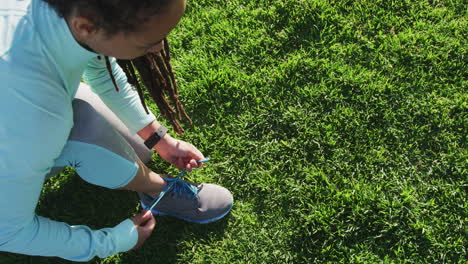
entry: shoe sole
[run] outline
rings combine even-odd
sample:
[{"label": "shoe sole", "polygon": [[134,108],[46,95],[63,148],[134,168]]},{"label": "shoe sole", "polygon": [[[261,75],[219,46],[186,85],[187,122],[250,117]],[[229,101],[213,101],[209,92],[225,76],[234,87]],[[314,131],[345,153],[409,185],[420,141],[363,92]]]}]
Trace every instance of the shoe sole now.
[{"label": "shoe sole", "polygon": [[[153,215],[165,216],[166,215],[172,216],[189,222],[201,224],[206,224],[214,222],[221,219],[225,216],[231,211],[233,204],[230,204],[229,208],[226,211],[219,215],[213,218],[202,220],[193,219],[185,217],[180,216],[175,214],[167,213],[163,212],[153,209],[152,210]],[[147,207],[141,200],[140,203],[143,209]]]}]

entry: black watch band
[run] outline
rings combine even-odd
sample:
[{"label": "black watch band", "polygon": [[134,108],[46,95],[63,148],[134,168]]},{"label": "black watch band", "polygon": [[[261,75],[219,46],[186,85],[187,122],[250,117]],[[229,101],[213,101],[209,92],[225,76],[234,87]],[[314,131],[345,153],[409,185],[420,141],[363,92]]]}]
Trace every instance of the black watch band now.
[{"label": "black watch band", "polygon": [[166,135],[167,131],[168,131],[167,128],[162,125],[160,125],[156,132],[153,133],[144,143],[148,149],[152,149],[160,140],[162,138]]}]

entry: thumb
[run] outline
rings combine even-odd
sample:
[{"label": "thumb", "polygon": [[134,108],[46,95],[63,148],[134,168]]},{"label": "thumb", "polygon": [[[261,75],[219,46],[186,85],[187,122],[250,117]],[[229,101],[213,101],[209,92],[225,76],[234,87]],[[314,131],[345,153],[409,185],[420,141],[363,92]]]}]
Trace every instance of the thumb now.
[{"label": "thumb", "polygon": [[152,232],[155,227],[156,223],[155,219],[151,213],[149,214],[148,214],[150,218],[144,223],[145,224],[140,227],[147,232]]},{"label": "thumb", "polygon": [[150,211],[145,210],[131,218],[135,225],[140,226],[142,225],[149,220],[153,218],[153,217]]}]

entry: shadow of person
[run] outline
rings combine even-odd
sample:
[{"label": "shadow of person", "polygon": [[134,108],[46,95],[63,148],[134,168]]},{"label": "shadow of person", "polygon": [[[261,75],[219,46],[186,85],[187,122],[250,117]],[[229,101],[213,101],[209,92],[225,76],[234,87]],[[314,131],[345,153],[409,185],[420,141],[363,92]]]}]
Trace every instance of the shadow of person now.
[{"label": "shadow of person", "polygon": [[142,264],[159,263],[163,264],[176,263],[180,262],[180,255],[187,250],[192,250],[189,244],[195,244],[202,245],[203,243],[221,240],[230,218],[230,213],[226,217],[216,222],[208,224],[203,224],[189,223],[170,216],[166,216],[156,217],[156,227],[151,237],[144,243],[140,249],[123,254],[120,259],[124,263],[135,263]]},{"label": "shadow of person", "polygon": [[[37,215],[74,225],[86,225],[93,229],[112,227],[141,211],[137,193],[130,191],[112,190],[90,184],[84,181],[70,169],[46,181],[36,211]],[[186,240],[197,241],[221,239],[229,219],[229,215],[219,221],[206,225],[190,223],[168,216],[156,216],[156,227],[151,237],[137,250],[118,254],[121,263],[137,263],[141,264],[148,263],[176,263],[179,254],[184,248],[181,244]],[[0,259],[5,259],[6,263],[28,263],[74,263],[63,259],[54,257],[27,256],[10,253],[0,253]],[[101,259],[95,258],[87,263],[102,263]]]}]

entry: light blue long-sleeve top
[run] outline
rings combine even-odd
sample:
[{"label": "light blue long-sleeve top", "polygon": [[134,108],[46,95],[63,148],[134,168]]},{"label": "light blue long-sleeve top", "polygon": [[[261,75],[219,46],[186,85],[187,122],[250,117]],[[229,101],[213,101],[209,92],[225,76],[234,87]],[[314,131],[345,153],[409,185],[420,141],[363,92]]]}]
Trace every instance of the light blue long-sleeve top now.
[{"label": "light blue long-sleeve top", "polygon": [[30,255],[55,256],[76,261],[86,261],[96,256],[105,257],[131,249],[136,243],[138,235],[134,225],[129,218],[114,227],[93,230],[86,226],[73,226],[36,215],[35,210],[46,174],[50,171],[66,143],[73,124],[72,101],[79,85],[82,75],[92,88],[129,128],[133,132],[138,131],[155,119],[153,114],[147,115],[142,108],[137,94],[127,82],[126,76],[118,65],[112,60],[113,73],[121,90],[116,92],[105,66],[104,60],[97,59],[98,55],[85,49],[75,41],[65,21],[46,3],[40,0],[2,0],[0,6],[0,117],[0,250]]}]

